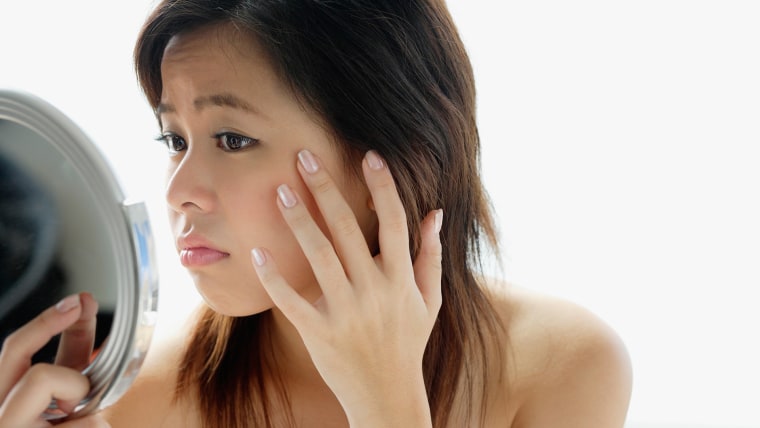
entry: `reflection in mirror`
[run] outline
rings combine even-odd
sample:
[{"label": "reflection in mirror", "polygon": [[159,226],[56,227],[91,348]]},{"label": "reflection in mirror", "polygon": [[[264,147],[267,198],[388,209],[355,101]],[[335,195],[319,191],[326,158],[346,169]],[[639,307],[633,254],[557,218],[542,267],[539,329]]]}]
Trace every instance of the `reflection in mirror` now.
[{"label": "reflection in mirror", "polygon": [[[108,236],[93,194],[76,169],[72,167],[61,153],[42,136],[22,125],[6,120],[0,120],[0,237],[0,311],[0,340],[5,337],[45,309],[69,294],[89,292],[98,303],[97,323],[92,361],[109,333],[116,306],[115,257],[108,242],[103,242]],[[56,337],[33,357],[33,362],[54,362],[59,341]]]}]

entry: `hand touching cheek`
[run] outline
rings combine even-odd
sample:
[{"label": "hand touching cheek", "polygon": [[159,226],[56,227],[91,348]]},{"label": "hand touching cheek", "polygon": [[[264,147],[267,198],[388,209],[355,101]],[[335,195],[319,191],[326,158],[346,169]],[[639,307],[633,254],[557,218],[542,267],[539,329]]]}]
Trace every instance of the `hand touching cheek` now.
[{"label": "hand touching cheek", "polygon": [[252,249],[253,263],[263,285],[275,304],[298,330],[318,371],[341,403],[352,426],[431,426],[430,415],[422,372],[423,354],[441,304],[441,247],[439,236],[443,214],[441,210],[430,212],[422,222],[422,244],[417,260],[411,260],[406,215],[391,173],[382,159],[373,151],[368,152],[363,162],[363,170],[379,222],[379,254],[373,257],[354,214],[333,180],[314,155],[305,150],[299,153],[299,171],[326,222],[332,241],[326,237],[308,211],[300,196],[285,184],[278,188],[278,206],[304,252],[319,283],[324,296],[313,304],[300,297],[283,278],[270,252],[263,248]]}]

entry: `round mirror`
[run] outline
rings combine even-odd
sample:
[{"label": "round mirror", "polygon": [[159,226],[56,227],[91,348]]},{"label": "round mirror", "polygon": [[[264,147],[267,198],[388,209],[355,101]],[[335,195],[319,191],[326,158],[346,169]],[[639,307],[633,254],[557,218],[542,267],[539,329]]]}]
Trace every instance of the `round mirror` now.
[{"label": "round mirror", "polygon": [[[91,391],[73,413],[67,416],[55,411],[55,402],[44,416],[49,419],[78,417],[109,405],[122,395],[134,379],[147,351],[156,319],[158,282],[152,234],[144,203],[125,201],[122,190],[102,155],[80,129],[62,113],[41,99],[25,93],[0,90],[0,237],[0,340],[67,295],[84,292],[90,293],[98,303],[94,349],[84,373],[90,378]],[[58,343],[55,338],[32,358],[34,362],[54,362]]]}]

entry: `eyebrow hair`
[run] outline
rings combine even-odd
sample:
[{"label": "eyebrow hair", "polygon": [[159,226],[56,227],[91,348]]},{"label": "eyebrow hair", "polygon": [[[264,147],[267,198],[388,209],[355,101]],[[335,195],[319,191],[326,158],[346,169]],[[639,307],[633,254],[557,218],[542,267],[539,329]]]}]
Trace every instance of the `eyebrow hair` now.
[{"label": "eyebrow hair", "polygon": [[[194,108],[198,111],[210,106],[228,107],[242,110],[246,112],[264,116],[261,112],[252,105],[241,98],[229,93],[220,93],[196,98],[193,102]],[[173,105],[165,103],[159,103],[155,110],[157,116],[163,113],[171,113],[176,112],[176,108]]]}]

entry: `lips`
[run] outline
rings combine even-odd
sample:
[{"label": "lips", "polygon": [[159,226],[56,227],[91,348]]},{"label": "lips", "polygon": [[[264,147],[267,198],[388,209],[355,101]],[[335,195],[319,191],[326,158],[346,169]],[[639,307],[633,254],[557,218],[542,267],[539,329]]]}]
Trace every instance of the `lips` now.
[{"label": "lips", "polygon": [[215,263],[227,258],[230,254],[216,248],[214,248],[213,244],[201,237],[196,235],[188,235],[179,239],[177,245],[180,250],[180,260],[183,266],[188,267],[198,267],[207,266]]},{"label": "lips", "polygon": [[209,265],[229,257],[229,254],[212,249],[203,247],[197,247],[193,248],[188,248],[180,251],[180,260],[183,266],[188,267],[200,267]]}]

